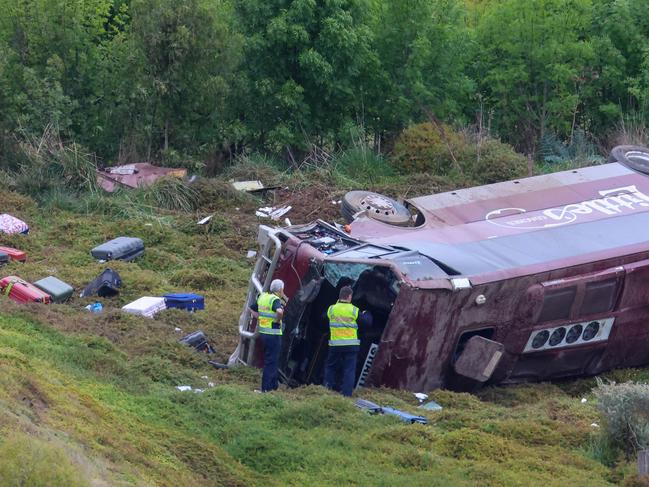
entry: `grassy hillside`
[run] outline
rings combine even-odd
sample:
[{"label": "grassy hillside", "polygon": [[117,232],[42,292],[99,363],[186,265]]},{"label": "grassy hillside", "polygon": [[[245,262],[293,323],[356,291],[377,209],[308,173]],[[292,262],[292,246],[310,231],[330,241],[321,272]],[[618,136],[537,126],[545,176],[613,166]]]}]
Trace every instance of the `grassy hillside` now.
[{"label": "grassy hillside", "polygon": [[[2,267],[2,275],[16,274],[30,281],[54,274],[80,289],[104,268],[90,257],[89,248],[117,235],[141,236],[147,247],[145,256],[134,263],[111,263],[125,281],[120,297],[104,301],[105,312],[94,316],[82,308],[93,300],[74,298],[69,305],[19,305],[0,297],[0,485],[168,485],[405,485],[438,486],[567,485],[600,486],[623,482],[634,486],[633,466],[608,447],[592,424],[601,422],[589,392],[595,382],[586,380],[556,385],[545,384],[483,390],[477,395],[433,391],[430,396],[445,407],[441,412],[424,413],[430,420],[429,426],[403,424],[391,417],[373,417],[355,408],[352,402],[320,387],[306,387],[263,395],[252,392],[259,384],[259,371],[251,369],[214,370],[204,357],[177,343],[181,333],[203,328],[216,346],[218,359],[225,360],[237,341],[236,327],[252,263],[245,258],[245,250],[254,248],[256,219],[253,210],[261,201],[237,195],[215,196],[208,212],[216,211],[214,222],[207,230],[194,224],[203,215],[157,211],[102,214],[95,201],[60,201],[40,208],[27,197],[6,193],[0,196],[0,207],[31,223],[31,235],[3,238],[2,242],[29,251],[29,262]],[[176,291],[196,291],[206,295],[206,312],[191,314],[167,310],[152,320],[123,314],[117,308],[137,297]],[[415,413],[417,402],[412,394],[398,391],[363,389],[356,395]],[[300,196],[297,219],[335,209],[328,194]],[[205,393],[179,392],[174,387],[183,384],[205,389]],[[647,371],[628,371],[611,377],[649,377]],[[288,200],[299,196],[285,191],[281,197]]]}]

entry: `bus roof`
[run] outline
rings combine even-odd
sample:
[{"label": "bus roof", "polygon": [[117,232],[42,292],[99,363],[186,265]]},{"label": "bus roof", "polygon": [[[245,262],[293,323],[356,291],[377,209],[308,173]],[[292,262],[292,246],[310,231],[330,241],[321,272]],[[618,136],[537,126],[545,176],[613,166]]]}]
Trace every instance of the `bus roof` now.
[{"label": "bus roof", "polygon": [[649,178],[617,163],[613,163],[411,199],[409,203],[418,209],[426,221],[418,227],[397,227],[366,218],[357,219],[352,225],[352,237],[366,242],[381,245],[390,245],[417,251],[466,276],[494,273],[519,273],[532,267],[536,271],[555,267],[581,263],[649,249]]}]

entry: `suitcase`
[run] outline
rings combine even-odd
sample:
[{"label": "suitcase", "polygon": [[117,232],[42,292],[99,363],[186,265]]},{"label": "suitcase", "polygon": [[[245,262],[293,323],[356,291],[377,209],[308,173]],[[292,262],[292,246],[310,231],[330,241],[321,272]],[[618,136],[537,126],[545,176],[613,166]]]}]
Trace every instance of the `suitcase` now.
[{"label": "suitcase", "polygon": [[140,256],[144,253],[144,244],[142,240],[138,238],[124,237],[119,237],[96,247],[91,250],[91,255],[98,260],[121,260],[130,261]]},{"label": "suitcase", "polygon": [[165,309],[165,302],[164,298],[158,297],[143,297],[122,307],[125,312],[146,317],[152,318],[154,314]]},{"label": "suitcase", "polygon": [[91,296],[96,294],[100,297],[112,297],[118,295],[122,282],[121,278],[117,272],[109,268],[103,271],[99,276],[86,286],[86,287],[80,294],[81,297]]},{"label": "suitcase", "polygon": [[27,254],[24,252],[14,248],[0,246],[0,252],[8,255],[11,260],[16,261],[25,262],[27,258]]},{"label": "suitcase", "polygon": [[184,293],[176,293],[174,294],[168,294],[164,295],[166,306],[168,308],[172,308],[183,309],[192,312],[199,310],[204,310],[204,297],[198,294]]},{"label": "suitcase", "polygon": [[61,303],[66,301],[71,297],[74,290],[71,286],[55,277],[50,276],[33,283],[34,285],[51,296],[53,303]]},{"label": "suitcase", "polygon": [[179,340],[180,342],[192,347],[198,352],[207,353],[214,353],[214,349],[209,343],[205,334],[201,331],[196,331],[186,336]]},{"label": "suitcase", "polygon": [[47,304],[51,302],[51,297],[45,292],[33,285],[15,276],[9,276],[0,280],[0,289],[2,293],[18,303],[37,302]]},{"label": "suitcase", "polygon": [[0,232],[8,234],[26,234],[29,232],[29,228],[27,224],[23,221],[8,214],[0,214]]},{"label": "suitcase", "polygon": [[10,259],[9,255],[5,253],[1,252],[0,253],[0,265],[3,265],[8,263]]}]

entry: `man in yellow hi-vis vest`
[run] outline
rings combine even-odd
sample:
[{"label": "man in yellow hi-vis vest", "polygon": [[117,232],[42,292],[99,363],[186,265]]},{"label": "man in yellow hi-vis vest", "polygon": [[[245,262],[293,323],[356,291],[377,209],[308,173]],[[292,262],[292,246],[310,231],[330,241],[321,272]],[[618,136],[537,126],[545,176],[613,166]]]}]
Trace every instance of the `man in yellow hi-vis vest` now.
[{"label": "man in yellow hi-vis vest", "polygon": [[281,298],[287,299],[284,294],[284,283],[281,279],[276,279],[271,282],[269,292],[264,292],[260,294],[256,303],[249,307],[258,320],[257,329],[260,338],[264,346],[264,366],[262,378],[261,392],[269,392],[278,388],[278,364],[282,340],[282,319],[284,312],[284,305]]},{"label": "man in yellow hi-vis vest", "polygon": [[[324,377],[324,386],[339,391],[345,396],[351,396],[354,386],[357,357],[360,346],[360,341],[358,337],[358,327],[359,309],[351,303],[353,292],[351,287],[343,286],[339,293],[339,299],[337,303],[329,307],[327,314],[330,330],[330,337]],[[342,375],[342,381],[338,381],[338,375]]]}]

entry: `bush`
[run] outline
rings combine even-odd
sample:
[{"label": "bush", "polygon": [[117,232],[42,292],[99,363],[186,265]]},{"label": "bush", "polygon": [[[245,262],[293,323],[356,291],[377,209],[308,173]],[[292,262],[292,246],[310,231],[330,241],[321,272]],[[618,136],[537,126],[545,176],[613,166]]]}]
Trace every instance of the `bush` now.
[{"label": "bush", "polygon": [[628,457],[635,450],[649,448],[649,385],[631,382],[620,384],[606,383],[598,379],[598,386],[594,391],[605,428],[606,433],[614,444],[624,449]]},{"label": "bush", "polygon": [[510,146],[495,139],[485,138],[481,143],[479,147],[475,146],[470,147],[467,159],[462,161],[468,176],[482,184],[488,184],[517,178],[526,175],[527,167],[527,163],[525,157],[518,153]]},{"label": "bush", "polygon": [[60,487],[67,487],[86,486],[90,485],[74,467],[67,456],[61,448],[37,439],[22,435],[15,435],[0,443],[0,486]]},{"label": "bush", "polygon": [[462,135],[445,125],[435,126],[429,122],[412,126],[403,131],[395,143],[393,152],[392,163],[396,170],[406,174],[428,172],[438,175],[446,175],[454,169],[453,157],[458,158],[458,154],[465,153],[467,142]]},{"label": "bush", "polygon": [[412,126],[405,130],[396,141],[391,164],[400,172],[406,174],[420,173],[424,172],[439,175],[461,176],[478,184],[486,184],[516,178],[526,174],[527,165],[525,157],[518,153],[510,146],[497,140],[486,137],[476,140],[467,134],[457,132],[447,126],[427,123]]}]

